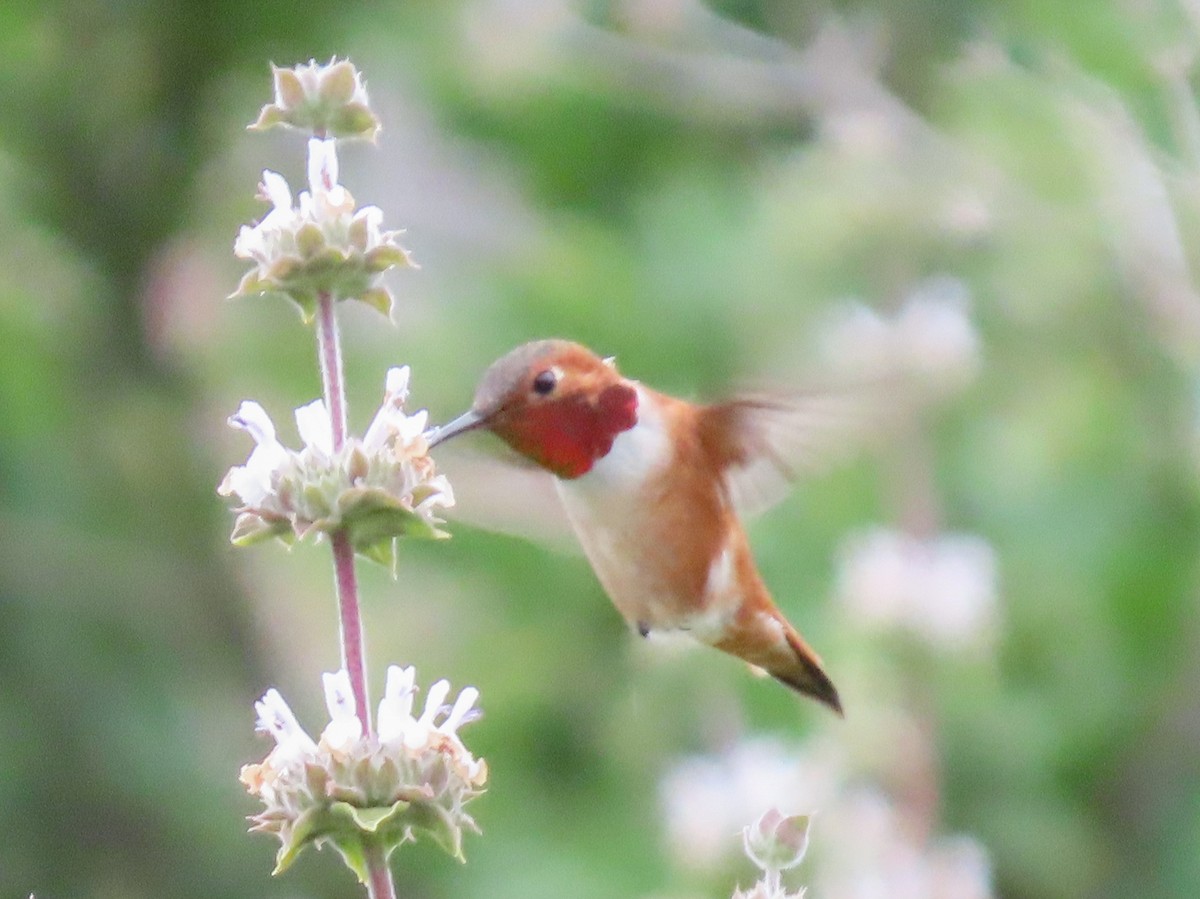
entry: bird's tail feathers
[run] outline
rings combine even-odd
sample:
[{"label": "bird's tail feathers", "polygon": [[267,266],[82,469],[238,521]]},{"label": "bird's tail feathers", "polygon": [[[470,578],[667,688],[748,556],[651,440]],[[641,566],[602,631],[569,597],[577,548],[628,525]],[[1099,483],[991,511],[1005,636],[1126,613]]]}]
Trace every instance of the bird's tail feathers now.
[{"label": "bird's tail feathers", "polygon": [[843,711],[837,690],[823,668],[819,657],[773,605],[766,608],[761,607],[745,613],[722,640],[714,644],[717,648],[741,658],[753,666],[762,670],[785,685],[824,704],[841,716]]}]

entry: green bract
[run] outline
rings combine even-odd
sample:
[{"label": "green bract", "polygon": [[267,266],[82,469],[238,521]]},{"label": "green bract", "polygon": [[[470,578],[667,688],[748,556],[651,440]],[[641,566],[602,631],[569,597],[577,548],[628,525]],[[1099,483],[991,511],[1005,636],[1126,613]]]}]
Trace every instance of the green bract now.
[{"label": "green bract", "polygon": [[261,130],[280,125],[308,132],[321,137],[374,139],[380,127],[379,121],[369,107],[364,83],[361,74],[349,61],[338,61],[335,56],[326,66],[314,61],[288,68],[273,67],[275,101],[263,107],[251,129]]}]

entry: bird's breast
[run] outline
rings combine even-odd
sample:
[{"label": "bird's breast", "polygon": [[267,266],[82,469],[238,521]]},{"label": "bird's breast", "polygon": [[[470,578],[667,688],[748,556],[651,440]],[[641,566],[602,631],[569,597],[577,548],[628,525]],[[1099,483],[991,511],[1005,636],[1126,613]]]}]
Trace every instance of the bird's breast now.
[{"label": "bird's breast", "polygon": [[727,613],[723,608],[709,608],[709,593],[731,596],[733,571],[728,548],[728,515],[715,482],[705,481],[678,438],[680,423],[655,395],[638,385],[638,421],[634,427],[618,435],[610,452],[597,461],[590,472],[576,479],[556,482],[570,521],[602,585],[623,616],[636,627],[718,630]]}]

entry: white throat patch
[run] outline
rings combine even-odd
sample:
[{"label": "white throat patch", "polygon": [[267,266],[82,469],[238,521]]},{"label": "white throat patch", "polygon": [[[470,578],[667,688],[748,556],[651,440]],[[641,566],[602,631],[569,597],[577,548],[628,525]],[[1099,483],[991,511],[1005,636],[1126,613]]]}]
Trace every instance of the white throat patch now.
[{"label": "white throat patch", "polygon": [[666,424],[657,406],[640,385],[635,383],[637,395],[637,422],[633,427],[617,435],[609,452],[595,462],[591,470],[581,477],[562,486],[578,485],[586,490],[597,489],[620,492],[635,491],[651,476],[662,469],[670,460],[672,447]]}]

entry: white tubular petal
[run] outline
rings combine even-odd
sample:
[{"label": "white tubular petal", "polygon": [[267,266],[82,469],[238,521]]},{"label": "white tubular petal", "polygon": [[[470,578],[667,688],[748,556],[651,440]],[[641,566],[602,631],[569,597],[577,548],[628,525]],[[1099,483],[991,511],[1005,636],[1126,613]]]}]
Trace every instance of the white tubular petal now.
[{"label": "white tubular petal", "polygon": [[264,257],[265,246],[262,233],[259,229],[244,225],[240,228],[234,244],[234,253],[238,258],[260,260]]},{"label": "white tubular petal", "polygon": [[407,417],[406,427],[405,429],[406,433],[411,433],[414,437],[424,432],[428,423],[428,413],[426,409],[422,409]]},{"label": "white tubular petal", "polygon": [[380,740],[386,743],[396,742],[402,739],[406,730],[413,722],[411,711],[415,688],[415,669],[411,666],[403,668],[393,665],[388,668],[384,696],[379,705],[377,730]]},{"label": "white tubular petal", "polygon": [[257,729],[271,734],[274,738],[278,748],[283,755],[290,757],[296,757],[308,752],[316,752],[316,744],[299,724],[290,708],[276,689],[271,687],[255,705],[257,716]]},{"label": "white tubular petal", "polygon": [[368,205],[359,209],[355,217],[361,217],[365,219],[367,232],[369,236],[368,244],[373,246],[379,243],[383,219],[383,212],[378,206]]},{"label": "white tubular petal", "polygon": [[471,711],[479,695],[478,689],[472,686],[468,686],[461,691],[454,704],[446,720],[440,728],[444,733],[452,734],[464,723],[464,719]]},{"label": "white tubular petal", "polygon": [[323,140],[318,138],[311,138],[308,143],[308,177],[310,190],[315,197],[332,190],[338,183],[338,162],[336,152],[336,141],[332,139]]},{"label": "white tubular petal", "polygon": [[292,196],[289,185],[283,176],[270,170],[263,170],[261,187],[264,197],[270,201],[276,210],[292,211]]},{"label": "white tubular petal", "polygon": [[363,442],[364,448],[371,453],[376,453],[381,449],[396,430],[397,421],[404,418],[401,408],[407,397],[408,367],[393,368],[388,371],[385,382],[385,393],[383,401],[364,435]]},{"label": "white tubular petal", "polygon": [[364,435],[362,442],[363,449],[369,454],[373,455],[379,452],[387,442],[393,430],[391,410],[382,405],[376,414]]},{"label": "white tubular petal", "polygon": [[303,222],[315,221],[316,217],[316,207],[312,195],[309,191],[301,191],[298,198],[298,218]]},{"label": "white tubular petal", "polygon": [[241,429],[246,430],[259,445],[277,443],[275,429],[269,416],[258,403],[250,400],[245,400],[240,405],[238,411],[227,419],[230,426]]},{"label": "white tubular petal", "polygon": [[230,469],[218,489],[220,495],[229,496],[235,494],[246,507],[259,509],[270,494],[270,480],[265,481],[260,474],[248,466],[236,466]]},{"label": "white tubular petal", "polygon": [[385,389],[386,403],[401,406],[406,402],[409,394],[409,386],[411,371],[408,365],[394,367],[388,370],[385,380]]},{"label": "white tubular petal", "polygon": [[295,410],[295,416],[298,432],[305,445],[322,453],[327,456],[332,455],[332,425],[323,400],[319,399]]},{"label": "white tubular petal", "polygon": [[331,719],[350,717],[356,717],[356,705],[351,683],[348,672],[343,669],[336,672],[323,673],[322,678],[327,706]]},{"label": "white tubular petal", "polygon": [[[354,199],[345,188],[339,184],[335,184],[327,192],[322,193],[323,201],[321,215],[333,219],[338,219],[352,214],[354,209]],[[345,226],[344,221],[340,225]]]},{"label": "white tubular petal", "polygon": [[343,749],[359,739],[362,733],[361,723],[356,713],[356,704],[349,676],[345,669],[334,673],[326,673],[322,676],[330,722],[322,734],[322,741],[333,749]]},{"label": "white tubular petal", "polygon": [[436,682],[429,689],[424,710],[418,723],[426,727],[432,728],[434,718],[440,710],[450,689],[450,683],[444,679]]},{"label": "white tubular petal", "polygon": [[415,666],[410,666],[403,668],[392,664],[387,670],[387,676],[384,696],[402,703],[402,710],[407,716],[411,713],[412,699],[416,691],[415,682]]}]

